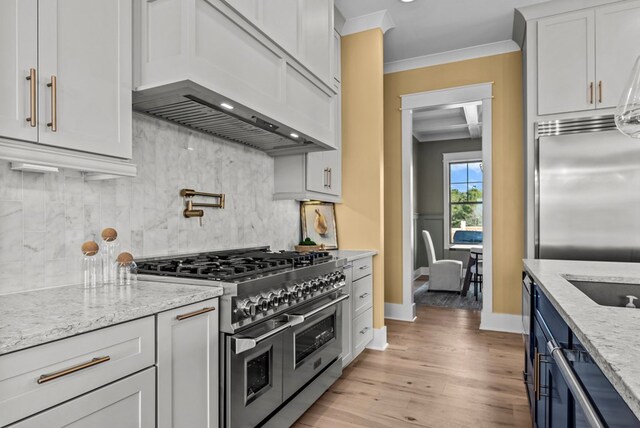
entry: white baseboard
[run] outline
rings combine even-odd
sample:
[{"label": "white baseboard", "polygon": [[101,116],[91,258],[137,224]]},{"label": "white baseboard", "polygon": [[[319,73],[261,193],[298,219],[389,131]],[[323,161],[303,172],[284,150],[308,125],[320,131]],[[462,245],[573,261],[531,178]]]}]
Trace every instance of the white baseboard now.
[{"label": "white baseboard", "polygon": [[369,344],[365,348],[378,351],[384,351],[388,347],[387,338],[387,328],[388,327],[384,326],[378,329],[374,329],[374,333],[373,338]]},{"label": "white baseboard", "polygon": [[401,321],[414,322],[416,318],[416,309],[415,304],[407,305],[391,303],[385,303],[385,318],[388,319],[398,320]]},{"label": "white baseboard", "polygon": [[421,276],[425,275],[429,275],[429,267],[418,267],[414,272],[414,280]]},{"label": "white baseboard", "polygon": [[489,313],[482,311],[481,318],[480,329],[484,330],[505,332],[522,334],[523,330],[522,319],[521,315],[497,313]]}]

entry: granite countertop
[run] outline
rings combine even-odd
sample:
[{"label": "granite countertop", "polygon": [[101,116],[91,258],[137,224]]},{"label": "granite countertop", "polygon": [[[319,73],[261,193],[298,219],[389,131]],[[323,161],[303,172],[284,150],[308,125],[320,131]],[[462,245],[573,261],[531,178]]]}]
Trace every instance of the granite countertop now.
[{"label": "granite countertop", "polygon": [[640,326],[640,310],[602,306],[596,303],[568,282],[566,278],[578,280],[632,283],[640,284],[640,263],[585,262],[577,261],[543,260],[524,260],[525,267],[593,358],[602,371],[638,418],[640,418],[640,337],[638,330]]},{"label": "granite countertop", "polygon": [[347,262],[351,262],[360,259],[373,256],[379,253],[375,250],[333,250],[329,252],[338,258],[343,258],[347,259]]},{"label": "granite countertop", "polygon": [[58,287],[27,292],[0,295],[0,355],[34,346],[119,323],[125,322],[182,306],[187,305],[222,295],[223,291],[221,287],[211,287],[171,284],[156,282],[138,281],[136,285],[124,287],[107,286],[94,289],[86,289],[78,285]]}]

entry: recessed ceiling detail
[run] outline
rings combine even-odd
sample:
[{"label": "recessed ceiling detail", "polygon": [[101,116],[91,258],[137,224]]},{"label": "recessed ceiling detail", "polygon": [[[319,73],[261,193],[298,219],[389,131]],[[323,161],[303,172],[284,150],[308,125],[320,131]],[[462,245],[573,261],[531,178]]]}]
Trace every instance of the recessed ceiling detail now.
[{"label": "recessed ceiling detail", "polygon": [[413,136],[420,142],[481,138],[482,134],[482,107],[480,102],[442,106],[420,110],[413,111]]}]

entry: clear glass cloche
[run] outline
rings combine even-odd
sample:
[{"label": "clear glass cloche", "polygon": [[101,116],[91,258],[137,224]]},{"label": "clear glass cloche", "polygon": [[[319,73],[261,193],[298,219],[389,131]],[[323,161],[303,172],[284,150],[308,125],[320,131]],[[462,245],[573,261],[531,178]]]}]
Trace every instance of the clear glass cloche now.
[{"label": "clear glass cloche", "polygon": [[623,133],[634,138],[640,138],[640,56],[636,61],[628,83],[625,87],[625,91],[622,95],[621,99],[615,112],[615,122],[618,129]]}]

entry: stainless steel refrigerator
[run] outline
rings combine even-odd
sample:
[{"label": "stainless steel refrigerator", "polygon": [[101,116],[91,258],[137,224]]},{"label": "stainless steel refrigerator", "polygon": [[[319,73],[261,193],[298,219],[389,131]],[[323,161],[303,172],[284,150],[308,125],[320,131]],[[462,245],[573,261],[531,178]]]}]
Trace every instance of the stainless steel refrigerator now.
[{"label": "stainless steel refrigerator", "polygon": [[552,259],[640,262],[640,140],[627,137],[616,130],[611,117],[582,120],[556,121],[537,124],[536,201],[536,250],[538,258]]}]

